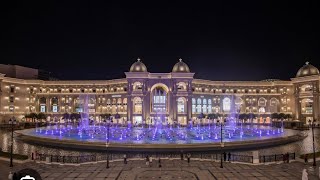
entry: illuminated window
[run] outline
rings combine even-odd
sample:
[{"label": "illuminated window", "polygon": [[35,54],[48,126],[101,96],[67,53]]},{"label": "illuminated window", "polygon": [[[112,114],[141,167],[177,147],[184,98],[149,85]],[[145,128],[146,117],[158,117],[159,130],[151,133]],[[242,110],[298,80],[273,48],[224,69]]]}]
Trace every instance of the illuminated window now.
[{"label": "illuminated window", "polygon": [[210,99],[208,99],[208,104],[207,111],[208,113],[212,113],[212,100]]},{"label": "illuminated window", "polygon": [[230,111],[231,109],[231,102],[230,98],[224,98],[223,101],[223,110],[226,111]]},{"label": "illuminated window", "polygon": [[177,103],[178,113],[185,113],[185,99],[181,97],[179,99],[178,97]]},{"label": "illuminated window", "polygon": [[142,112],[142,101],[140,97],[136,97],[135,99],[134,97],[134,103],[133,101],[134,105],[134,113],[139,114],[143,113]]}]

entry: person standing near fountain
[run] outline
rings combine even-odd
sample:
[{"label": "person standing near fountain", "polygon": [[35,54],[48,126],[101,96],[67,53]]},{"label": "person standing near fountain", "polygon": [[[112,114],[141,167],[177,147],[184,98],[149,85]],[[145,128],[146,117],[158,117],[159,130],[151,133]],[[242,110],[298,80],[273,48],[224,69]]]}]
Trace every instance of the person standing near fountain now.
[{"label": "person standing near fountain", "polygon": [[125,153],[123,157],[124,159],[124,164],[127,164],[127,157]]},{"label": "person standing near fountain", "polygon": [[149,156],[147,154],[146,159],[146,166],[149,166]]},{"label": "person standing near fountain", "polygon": [[149,165],[151,168],[152,164],[152,156],[150,156],[149,161]]}]

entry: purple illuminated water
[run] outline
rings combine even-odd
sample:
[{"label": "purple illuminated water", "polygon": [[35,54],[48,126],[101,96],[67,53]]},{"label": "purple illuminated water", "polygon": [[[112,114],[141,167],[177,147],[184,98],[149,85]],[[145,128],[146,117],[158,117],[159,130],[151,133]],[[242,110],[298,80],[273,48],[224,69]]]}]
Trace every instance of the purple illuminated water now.
[{"label": "purple illuminated water", "polygon": [[[103,124],[84,125],[80,123],[80,126],[68,125],[55,125],[34,129],[24,130],[24,133],[29,135],[43,137],[61,139],[66,139],[82,141],[101,142],[118,143],[141,144],[181,144],[204,143],[220,142],[221,138],[221,126],[215,123],[204,125],[196,125],[193,127],[182,127],[178,126],[174,127],[171,125],[160,125],[153,126],[147,125],[144,127],[132,127],[128,126],[124,127],[116,124],[111,125]],[[250,125],[228,125],[224,126],[223,125],[222,136],[224,142],[266,139],[285,136],[293,135],[293,131],[287,131],[280,128],[276,128],[268,126]]]}]

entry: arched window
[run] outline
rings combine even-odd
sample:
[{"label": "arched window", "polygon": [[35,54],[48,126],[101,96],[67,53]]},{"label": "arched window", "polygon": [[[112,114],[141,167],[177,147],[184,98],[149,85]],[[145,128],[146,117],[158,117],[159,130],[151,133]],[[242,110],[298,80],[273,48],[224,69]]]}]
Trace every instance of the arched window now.
[{"label": "arched window", "polygon": [[313,88],[312,85],[307,84],[302,86],[301,87],[301,92],[312,92]]},{"label": "arched window", "polygon": [[265,113],[265,107],[260,107],[259,109],[259,113]]},{"label": "arched window", "polygon": [[122,101],[122,99],[120,98],[118,98],[117,103],[117,105],[121,105]]},{"label": "arched window", "polygon": [[127,105],[127,98],[124,98],[123,100],[123,104],[126,105]]},{"label": "arched window", "polygon": [[206,114],[207,112],[207,101],[208,100],[204,99],[203,100],[202,112]]},{"label": "arched window", "polygon": [[46,112],[46,98],[45,97],[41,97],[39,100],[40,110],[40,112]]},{"label": "arched window", "polygon": [[304,114],[312,114],[313,112],[313,100],[308,98],[304,99],[302,99],[301,102],[301,112]]},{"label": "arched window", "polygon": [[200,105],[201,105],[201,99],[199,97],[197,100],[197,104]]},{"label": "arched window", "polygon": [[152,108],[153,112],[166,112],[167,110],[167,93],[165,89],[161,86],[159,86],[155,88],[154,89],[152,92],[153,96],[152,103]]},{"label": "arched window", "polygon": [[137,114],[141,114],[142,112],[142,101],[140,97],[135,97],[133,102],[134,108],[134,113]]},{"label": "arched window", "polygon": [[58,99],[59,98],[55,97],[51,99],[51,108],[52,112],[58,112]]},{"label": "arched window", "polygon": [[133,90],[136,91],[141,91],[142,89],[142,83],[140,82],[134,82],[133,86]]},{"label": "arched window", "polygon": [[111,100],[109,99],[107,99],[107,105],[111,105]]},{"label": "arched window", "polygon": [[258,102],[258,106],[262,106],[265,107],[267,102],[268,101],[264,98],[259,98]]},{"label": "arched window", "polygon": [[177,103],[178,113],[185,113],[185,106],[186,102],[185,104],[185,98],[181,97],[179,99],[178,97]]},{"label": "arched window", "polygon": [[195,105],[196,103],[196,102],[195,98],[192,98],[192,105]]},{"label": "arched window", "polygon": [[230,98],[224,98],[223,101],[223,111],[230,111],[231,109],[231,102]]},{"label": "arched window", "polygon": [[192,113],[196,113],[196,99],[194,98],[192,98]]},{"label": "arched window", "polygon": [[279,101],[275,98],[271,98],[270,101],[270,112],[273,113],[277,113],[278,111]]},{"label": "arched window", "polygon": [[208,99],[208,104],[207,111],[208,113],[212,113],[212,100],[210,99]]},{"label": "arched window", "polygon": [[179,91],[184,91],[188,88],[185,87],[187,87],[185,82],[179,82],[177,85],[178,92]]}]

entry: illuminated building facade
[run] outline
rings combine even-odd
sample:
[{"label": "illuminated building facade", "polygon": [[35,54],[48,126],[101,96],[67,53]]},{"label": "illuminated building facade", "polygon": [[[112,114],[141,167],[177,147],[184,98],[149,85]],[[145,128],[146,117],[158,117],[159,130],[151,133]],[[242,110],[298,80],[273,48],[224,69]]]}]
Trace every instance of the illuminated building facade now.
[{"label": "illuminated building facade", "polygon": [[186,124],[188,120],[197,118],[201,114],[225,114],[240,113],[257,114],[257,121],[269,119],[272,113],[292,114],[293,118],[304,122],[310,119],[319,119],[319,88],[320,76],[317,68],[308,63],[301,67],[295,77],[288,81],[278,80],[248,81],[217,81],[194,79],[194,75],[186,64],[180,59],[173,67],[172,72],[168,73],[150,73],[145,65],[138,59],[131,67],[129,72],[125,72],[126,78],[109,80],[90,80],[50,81],[24,78],[8,77],[5,73],[0,74],[1,99],[0,104],[0,121],[7,120],[13,115],[19,119],[23,118],[27,113],[44,113],[48,115],[48,119],[55,117],[60,119],[66,113],[76,113],[87,112],[92,119],[101,120],[101,115],[110,114],[114,117],[118,113],[117,123],[123,123],[130,121],[137,123],[153,123],[157,121],[164,121],[170,123]]}]

